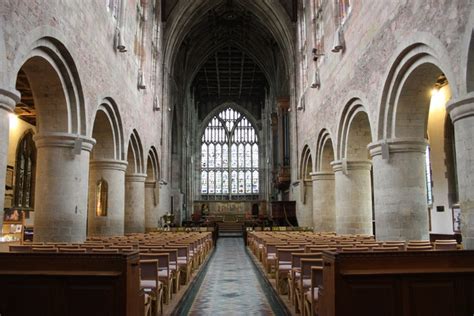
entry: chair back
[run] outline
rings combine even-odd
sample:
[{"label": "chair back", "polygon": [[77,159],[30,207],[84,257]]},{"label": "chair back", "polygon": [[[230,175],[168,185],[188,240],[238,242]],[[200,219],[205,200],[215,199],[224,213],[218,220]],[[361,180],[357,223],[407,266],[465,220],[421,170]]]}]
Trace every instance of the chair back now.
[{"label": "chair back", "polygon": [[395,252],[400,251],[399,247],[395,246],[395,247],[382,246],[384,247],[374,247],[373,246],[372,251],[377,252]]},{"label": "chair back", "polygon": [[58,251],[59,250],[55,247],[33,247],[32,250],[32,252],[50,253],[57,253]]},{"label": "chair back", "polygon": [[158,279],[158,264],[159,260],[155,259],[140,259],[139,264],[140,262],[140,276],[141,280],[152,280],[157,281]]},{"label": "chair back", "polygon": [[97,248],[92,248],[90,251],[90,252],[95,253],[117,253],[120,251],[117,249],[113,249]]},{"label": "chair back", "polygon": [[12,252],[31,252],[32,246],[28,245],[10,245],[9,247],[9,251]]},{"label": "chair back", "polygon": [[301,259],[301,278],[304,279],[309,279],[311,276],[311,267],[314,266],[318,266],[322,267],[323,263],[323,260],[321,259]]},{"label": "chair back", "polygon": [[86,253],[87,251],[87,249],[83,248],[67,248],[59,247],[58,250],[58,252],[63,253]]},{"label": "chair back", "polygon": [[304,259],[321,259],[322,257],[322,253],[317,252],[315,253],[304,253],[298,252],[296,253],[292,253],[292,268],[300,268],[301,266],[301,260]]}]

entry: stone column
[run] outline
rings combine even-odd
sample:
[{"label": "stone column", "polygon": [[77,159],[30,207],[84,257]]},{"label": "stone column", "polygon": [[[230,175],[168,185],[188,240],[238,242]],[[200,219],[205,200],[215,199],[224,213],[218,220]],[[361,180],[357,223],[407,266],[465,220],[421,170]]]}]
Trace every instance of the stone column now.
[{"label": "stone column", "polygon": [[321,232],[321,231],[328,232],[336,231],[336,221],[335,198],[335,176],[333,172],[315,172],[311,174],[313,182],[313,223],[314,231]]},{"label": "stone column", "polygon": [[34,138],[37,150],[36,180],[35,193],[35,209],[34,240],[50,242],[81,242],[85,240],[86,236],[87,205],[88,195],[89,156],[95,142],[92,138],[64,133],[48,133],[38,133]]},{"label": "stone column", "polygon": [[426,140],[417,138],[400,138],[398,139],[390,139],[385,142],[370,143],[368,147],[372,158],[374,169],[373,173],[374,181],[376,236],[378,240],[429,240],[428,208],[426,194],[425,155],[427,144]]},{"label": "stone column", "polygon": [[369,160],[357,161],[342,161],[333,161],[331,164],[335,173],[335,195],[336,217],[336,232],[339,234],[372,234],[372,209],[371,186],[371,175],[370,177],[371,163]]},{"label": "stone column", "polygon": [[148,179],[145,183],[145,231],[150,231],[157,228],[158,226],[159,217],[158,212],[158,208],[156,204],[155,206],[155,201],[157,201],[159,197],[155,195],[156,185],[156,181],[148,181]]},{"label": "stone column", "polygon": [[447,108],[455,129],[456,164],[457,168],[457,178],[459,194],[459,202],[461,210],[461,231],[464,247],[467,249],[474,249],[474,92],[471,92],[462,98],[449,102]]},{"label": "stone column", "polygon": [[4,207],[5,187],[6,172],[8,155],[9,143],[9,113],[13,113],[13,110],[16,104],[20,101],[20,97],[17,91],[15,93],[1,89],[0,90],[0,137],[1,141],[0,146],[0,210],[0,224],[4,223],[3,222],[3,211]]},{"label": "stone column", "polygon": [[124,233],[145,233],[145,180],[147,176],[146,174],[132,174],[130,175],[126,175],[125,180],[125,226]]},{"label": "stone column", "polygon": [[[128,162],[117,160],[103,159],[99,160],[90,161],[89,188],[88,234],[88,236],[111,236],[124,234],[124,218],[125,196],[125,172]],[[96,216],[96,190],[97,182],[102,179],[108,183],[107,204],[107,216]]]}]

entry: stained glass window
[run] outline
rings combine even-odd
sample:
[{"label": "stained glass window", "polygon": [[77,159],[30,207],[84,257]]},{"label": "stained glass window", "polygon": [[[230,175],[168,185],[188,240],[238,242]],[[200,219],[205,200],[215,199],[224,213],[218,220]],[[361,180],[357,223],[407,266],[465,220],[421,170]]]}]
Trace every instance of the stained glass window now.
[{"label": "stained glass window", "polygon": [[256,130],[247,118],[239,112],[231,108],[227,108],[211,119],[202,135],[201,144],[201,195],[208,195],[221,196],[259,194],[259,157],[258,138]]}]

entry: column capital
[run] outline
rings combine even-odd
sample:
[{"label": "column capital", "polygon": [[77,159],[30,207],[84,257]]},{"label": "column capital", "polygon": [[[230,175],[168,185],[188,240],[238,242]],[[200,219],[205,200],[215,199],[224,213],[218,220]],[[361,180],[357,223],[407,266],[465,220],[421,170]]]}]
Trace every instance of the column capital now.
[{"label": "column capital", "polygon": [[116,170],[125,172],[126,168],[127,168],[128,162],[126,161],[110,159],[96,159],[90,161],[90,167],[91,169],[100,170]]},{"label": "column capital", "polygon": [[391,153],[401,153],[416,152],[425,153],[426,149],[429,144],[427,140],[423,138],[409,137],[405,137],[401,138],[394,138],[381,140],[374,142],[370,143],[367,147],[372,158],[379,155],[385,156]]},{"label": "column capital", "polygon": [[127,174],[125,177],[126,182],[142,182],[144,183],[147,177],[147,174],[144,174],[136,173],[134,174]]},{"label": "column capital", "polygon": [[19,92],[17,91],[12,92],[12,91],[5,90],[0,88],[0,109],[9,112],[13,112],[14,109],[17,103],[20,102],[21,96]]},{"label": "column capital", "polygon": [[156,186],[156,181],[152,180],[146,180],[145,183],[145,187],[148,188],[155,188]]},{"label": "column capital", "polygon": [[310,173],[313,182],[317,181],[328,180],[333,180],[335,179],[335,175],[334,172],[330,171],[320,171],[318,172],[314,172]]},{"label": "column capital", "polygon": [[345,173],[346,171],[351,170],[371,170],[372,164],[373,163],[369,160],[351,160],[349,161],[345,159],[341,159],[343,160],[339,160],[331,162],[334,172],[339,172],[341,171]]},{"label": "column capital", "polygon": [[48,147],[59,147],[75,149],[75,148],[80,146],[81,150],[90,152],[95,144],[96,143],[95,139],[82,135],[58,132],[40,132],[33,137],[33,139],[37,148]]},{"label": "column capital", "polygon": [[474,116],[474,91],[466,94],[459,98],[449,101],[447,105],[446,109],[450,116],[453,123],[458,120],[473,116]]}]

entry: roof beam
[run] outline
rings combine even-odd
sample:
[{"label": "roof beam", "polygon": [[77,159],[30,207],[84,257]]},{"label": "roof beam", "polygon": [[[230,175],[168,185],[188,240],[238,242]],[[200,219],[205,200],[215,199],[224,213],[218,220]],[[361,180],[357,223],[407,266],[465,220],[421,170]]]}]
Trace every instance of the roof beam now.
[{"label": "roof beam", "polygon": [[244,68],[245,58],[245,54],[243,51],[242,54],[241,65],[240,76],[240,80],[239,95],[239,99],[241,96],[242,87],[243,79]]},{"label": "roof beam", "polygon": [[218,89],[218,96],[219,98],[221,93],[220,90],[221,90],[220,87],[219,64],[218,56],[216,52],[215,57],[216,73],[217,77]]}]

